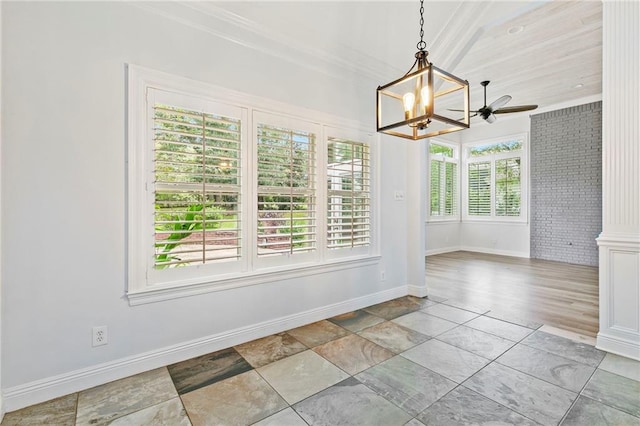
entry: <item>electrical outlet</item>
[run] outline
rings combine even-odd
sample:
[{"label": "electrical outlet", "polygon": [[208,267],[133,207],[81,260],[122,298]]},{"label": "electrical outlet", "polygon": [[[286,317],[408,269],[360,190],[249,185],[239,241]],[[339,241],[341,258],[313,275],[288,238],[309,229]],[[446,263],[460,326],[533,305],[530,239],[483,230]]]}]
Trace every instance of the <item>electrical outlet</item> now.
[{"label": "electrical outlet", "polygon": [[386,274],[384,270],[380,272],[380,277],[381,281],[385,281],[386,277]]},{"label": "electrical outlet", "polygon": [[92,336],[92,346],[94,347],[108,344],[108,331],[107,326],[96,326],[91,330],[93,331]]}]

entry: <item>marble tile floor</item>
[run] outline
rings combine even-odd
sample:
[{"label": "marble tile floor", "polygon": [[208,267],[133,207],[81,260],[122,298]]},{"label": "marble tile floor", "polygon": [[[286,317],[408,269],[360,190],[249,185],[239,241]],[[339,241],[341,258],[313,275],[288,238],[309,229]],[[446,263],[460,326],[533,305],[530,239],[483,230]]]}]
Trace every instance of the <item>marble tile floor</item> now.
[{"label": "marble tile floor", "polygon": [[595,349],[592,345],[545,331],[542,325],[491,314],[488,310],[449,302],[440,298],[418,298],[407,296],[110,383],[6,414],[1,425],[270,425],[274,426],[317,425],[559,425],[640,425],[640,363]]}]

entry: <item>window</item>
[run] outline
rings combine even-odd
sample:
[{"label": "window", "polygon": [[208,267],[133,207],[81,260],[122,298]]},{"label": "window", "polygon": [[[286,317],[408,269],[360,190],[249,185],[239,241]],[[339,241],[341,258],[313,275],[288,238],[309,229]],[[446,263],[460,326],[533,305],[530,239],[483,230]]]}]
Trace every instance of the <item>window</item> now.
[{"label": "window", "polygon": [[496,160],[495,165],[495,212],[496,216],[507,216],[516,217],[520,216],[521,196],[521,182],[520,177],[521,169],[520,165],[522,160],[519,157]]},{"label": "window", "polygon": [[429,218],[432,220],[455,219],[459,219],[459,189],[459,172],[458,147],[440,142],[430,142],[429,147]]},{"label": "window", "polygon": [[316,222],[315,218],[316,202],[315,182],[316,152],[316,135],[309,132],[262,124],[258,124],[257,151],[258,190],[257,194],[258,228],[258,256],[266,256],[281,253],[309,252],[316,249]]},{"label": "window", "polygon": [[476,216],[491,216],[491,162],[476,162],[468,164],[468,214]]},{"label": "window", "polygon": [[[237,286],[241,286],[376,263],[372,218],[371,135],[344,127],[331,127],[334,117],[289,106],[138,67],[129,66],[128,200],[128,294],[131,305]],[[300,118],[301,111],[313,119]]]},{"label": "window", "polygon": [[525,135],[518,135],[502,140],[471,144],[466,150],[467,154],[466,163],[466,186],[465,195],[466,205],[465,218],[482,220],[521,221],[526,220],[524,189],[525,187],[523,165],[525,157]]},{"label": "window", "polygon": [[328,137],[327,147],[327,247],[331,249],[350,248],[369,245],[371,228],[370,219],[370,171],[369,146],[365,143],[332,137]]},{"label": "window", "polygon": [[237,260],[240,255],[240,161],[240,119],[163,104],[155,102],[153,119],[154,137],[154,221],[155,251],[154,268],[159,269],[226,260]]}]

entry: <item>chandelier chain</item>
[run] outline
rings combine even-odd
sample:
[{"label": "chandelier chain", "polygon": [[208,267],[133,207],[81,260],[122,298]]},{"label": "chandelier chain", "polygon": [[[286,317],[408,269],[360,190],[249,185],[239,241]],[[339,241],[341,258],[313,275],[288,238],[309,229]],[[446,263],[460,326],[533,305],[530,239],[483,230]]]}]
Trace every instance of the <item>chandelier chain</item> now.
[{"label": "chandelier chain", "polygon": [[417,44],[417,46],[418,50],[423,51],[425,50],[426,46],[426,41],[425,43],[423,39],[424,33],[423,25],[424,27],[424,16],[423,18],[424,10],[424,0],[420,0],[420,40]]}]

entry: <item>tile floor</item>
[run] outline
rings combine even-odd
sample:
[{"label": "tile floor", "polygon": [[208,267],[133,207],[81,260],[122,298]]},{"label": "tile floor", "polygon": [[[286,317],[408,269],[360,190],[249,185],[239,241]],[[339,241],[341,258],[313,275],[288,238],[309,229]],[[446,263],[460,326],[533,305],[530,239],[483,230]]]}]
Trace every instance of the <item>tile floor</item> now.
[{"label": "tile floor", "polygon": [[407,296],[210,354],[120,380],[7,414],[1,425],[259,425],[263,426],[314,425],[537,425],[640,425],[640,363],[600,351],[590,345],[539,330],[541,324],[497,318],[483,308],[469,307],[439,299],[421,299]]}]

